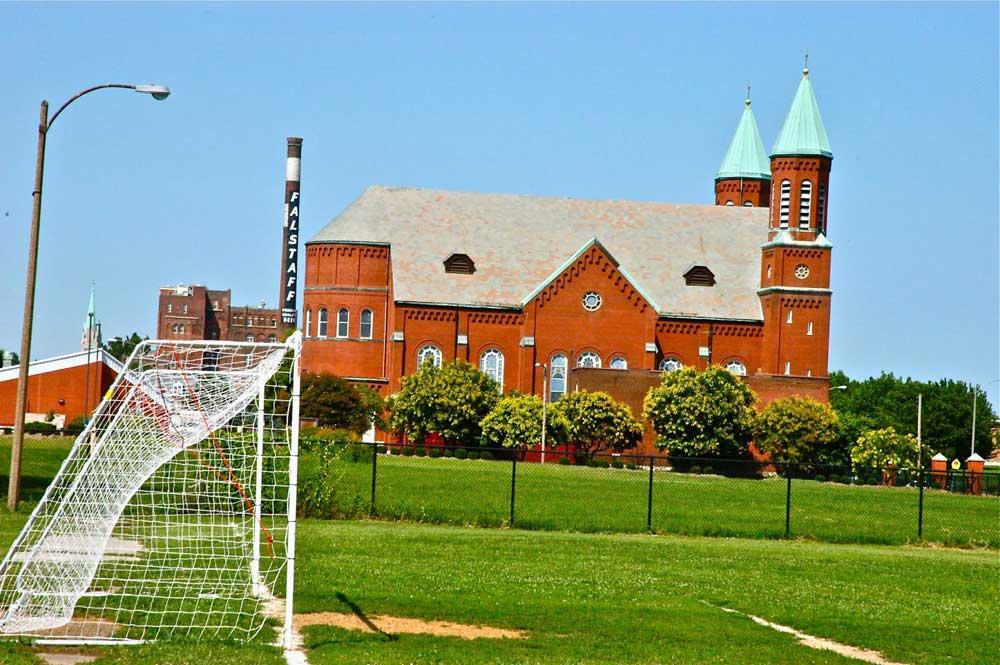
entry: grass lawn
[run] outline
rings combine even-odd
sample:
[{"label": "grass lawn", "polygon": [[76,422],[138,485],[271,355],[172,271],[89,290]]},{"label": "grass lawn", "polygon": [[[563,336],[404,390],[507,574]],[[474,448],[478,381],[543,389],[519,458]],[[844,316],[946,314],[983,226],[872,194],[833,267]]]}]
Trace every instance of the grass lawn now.
[{"label": "grass lawn", "polygon": [[882,651],[888,658],[910,663],[994,663],[1000,644],[996,623],[1000,566],[995,552],[906,547],[665,536],[552,533],[383,523],[304,521],[301,532],[296,611],[349,610],[351,604],[367,614],[389,614],[529,630],[526,640],[478,640],[402,635],[395,639],[322,627],[307,628],[310,663],[510,662],[844,663],[853,661],[798,645],[793,639],[711,606],[730,607],[819,636]]},{"label": "grass lawn", "polygon": [[[383,518],[467,525],[496,526],[510,524],[511,462],[384,456],[378,458],[376,481],[376,514]],[[518,528],[591,532],[645,532],[647,528],[648,471],[531,464],[517,465],[514,527]],[[769,538],[785,536],[786,480],[778,477],[755,480],[659,471],[654,472],[652,524],[653,532]],[[855,486],[808,480],[792,480],[791,535],[832,542],[909,543],[917,540],[919,490],[906,487]],[[924,539],[953,545],[1000,546],[1000,497],[968,496],[927,489],[924,498]],[[368,516],[371,493],[371,462],[352,462],[340,460],[334,473],[338,505],[334,517]],[[317,472],[318,460],[303,457],[303,477]]]}]

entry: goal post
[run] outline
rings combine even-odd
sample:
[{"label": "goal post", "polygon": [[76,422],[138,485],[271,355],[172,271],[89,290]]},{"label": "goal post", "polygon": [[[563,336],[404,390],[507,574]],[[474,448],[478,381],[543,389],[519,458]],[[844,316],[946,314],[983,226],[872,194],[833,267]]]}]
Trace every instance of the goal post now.
[{"label": "goal post", "polygon": [[288,647],[291,634],[298,441],[300,332],[282,343],[152,340],[139,344],[108,391],[0,565],[0,636],[26,637],[45,642],[86,643],[138,642],[174,637],[254,640],[270,618],[283,625],[280,641]]}]

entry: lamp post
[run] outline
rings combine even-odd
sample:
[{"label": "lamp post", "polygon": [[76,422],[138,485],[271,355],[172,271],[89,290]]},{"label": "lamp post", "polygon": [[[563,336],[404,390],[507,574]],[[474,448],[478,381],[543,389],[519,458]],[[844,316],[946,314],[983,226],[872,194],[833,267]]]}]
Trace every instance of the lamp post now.
[{"label": "lamp post", "polygon": [[107,88],[121,88],[151,95],[154,99],[163,100],[171,93],[168,87],[160,85],[109,84],[95,86],[82,90],[63,103],[49,119],[48,114],[48,102],[43,100],[40,105],[36,166],[33,194],[32,219],[30,234],[21,342],[19,374],[16,397],[14,435],[12,444],[7,507],[12,511],[16,509],[19,499],[21,454],[23,442],[25,413],[26,409],[35,288],[45,152],[47,134],[57,117],[75,100],[91,92]]},{"label": "lamp post", "polygon": [[546,441],[547,407],[548,388],[547,390],[548,372],[548,368],[546,363],[536,363],[535,366],[542,368],[543,375],[542,418],[541,445],[541,454],[540,459],[542,464],[545,464]]}]

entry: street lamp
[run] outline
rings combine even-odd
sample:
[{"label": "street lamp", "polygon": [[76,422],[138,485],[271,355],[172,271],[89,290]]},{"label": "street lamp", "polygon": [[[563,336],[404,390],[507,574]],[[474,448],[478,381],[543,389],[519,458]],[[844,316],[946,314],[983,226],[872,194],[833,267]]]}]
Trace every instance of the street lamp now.
[{"label": "street lamp", "polygon": [[542,401],[543,405],[542,418],[541,447],[541,455],[540,459],[542,464],[545,464],[546,440],[547,406],[548,388],[547,389],[548,371],[547,363],[536,363],[534,366],[542,368],[543,374],[543,392]]},{"label": "street lamp", "polygon": [[43,100],[40,106],[35,181],[33,192],[32,223],[30,232],[26,287],[21,342],[19,374],[16,399],[14,433],[12,444],[8,496],[8,508],[12,511],[16,509],[19,497],[21,452],[23,441],[28,382],[37,261],[45,150],[47,133],[58,116],[73,102],[88,93],[107,88],[129,89],[141,93],[151,95],[154,99],[163,100],[171,93],[168,87],[160,85],[144,85],[107,83],[91,87],[77,93],[60,106],[52,116],[48,118],[48,102]]}]

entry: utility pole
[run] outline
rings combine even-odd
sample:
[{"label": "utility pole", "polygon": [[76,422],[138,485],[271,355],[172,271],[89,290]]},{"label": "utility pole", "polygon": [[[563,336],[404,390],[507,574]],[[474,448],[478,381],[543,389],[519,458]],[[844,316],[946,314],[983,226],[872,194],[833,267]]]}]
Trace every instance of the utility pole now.
[{"label": "utility pole", "polygon": [[976,414],[976,405],[978,393],[978,386],[973,386],[973,398],[972,421],[972,429],[970,439],[970,457],[975,454],[975,436]]},{"label": "utility pole", "polygon": [[922,463],[922,394],[918,394],[917,403],[917,427],[918,455],[917,466],[920,470]]}]

